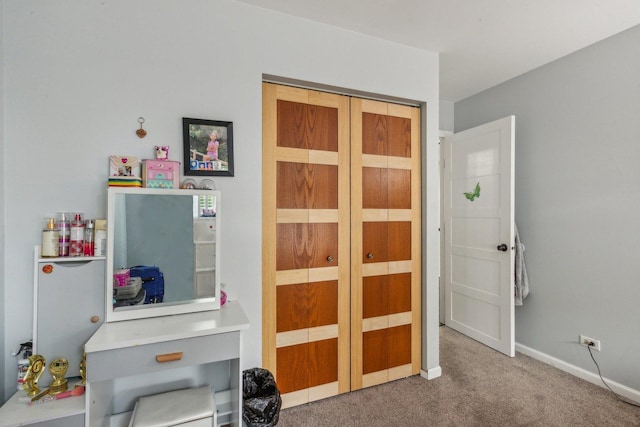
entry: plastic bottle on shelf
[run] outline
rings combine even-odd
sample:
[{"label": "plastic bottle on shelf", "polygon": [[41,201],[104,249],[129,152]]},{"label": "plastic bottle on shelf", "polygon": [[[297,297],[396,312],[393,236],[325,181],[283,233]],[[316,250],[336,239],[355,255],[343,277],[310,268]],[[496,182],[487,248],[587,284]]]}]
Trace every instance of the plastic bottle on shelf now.
[{"label": "plastic bottle on shelf", "polygon": [[94,248],[94,256],[106,256],[106,229],[107,225],[105,219],[95,219]]},{"label": "plastic bottle on shelf", "polygon": [[70,239],[70,217],[68,213],[64,212],[59,212],[57,215],[57,221],[56,226],[59,231],[58,256],[63,257],[69,256],[70,246],[69,247]]},{"label": "plastic bottle on shelf", "polygon": [[18,391],[23,391],[23,381],[26,374],[30,365],[29,358],[32,354],[32,343],[33,342],[30,341],[20,344],[20,349],[11,355],[18,357],[17,386]]},{"label": "plastic bottle on shelf", "polygon": [[84,256],[94,256],[94,231],[95,221],[92,219],[88,219],[85,221],[84,240],[84,248],[83,252]]},{"label": "plastic bottle on shelf", "polygon": [[74,218],[71,222],[70,231],[70,237],[69,256],[83,256],[84,248],[84,236],[85,224],[83,220],[82,213],[75,213]]},{"label": "plastic bottle on shelf", "polygon": [[59,231],[56,227],[55,218],[47,218],[45,222],[45,226],[42,231],[41,254],[42,257],[59,257],[59,241],[60,235]]}]

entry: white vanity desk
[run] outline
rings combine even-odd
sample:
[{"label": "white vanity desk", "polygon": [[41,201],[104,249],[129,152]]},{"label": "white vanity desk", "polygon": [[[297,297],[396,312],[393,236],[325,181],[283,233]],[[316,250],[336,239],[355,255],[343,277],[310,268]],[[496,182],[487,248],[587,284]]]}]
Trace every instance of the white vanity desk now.
[{"label": "white vanity desk", "polygon": [[181,388],[193,387],[210,383],[206,369],[216,362],[228,362],[229,389],[225,391],[215,389],[219,420],[232,425],[241,425],[242,385],[240,362],[241,352],[241,331],[249,327],[248,320],[238,301],[230,301],[218,310],[106,323],[102,324],[85,345],[87,368],[86,412],[85,425],[89,427],[128,425],[131,410],[138,397]]}]

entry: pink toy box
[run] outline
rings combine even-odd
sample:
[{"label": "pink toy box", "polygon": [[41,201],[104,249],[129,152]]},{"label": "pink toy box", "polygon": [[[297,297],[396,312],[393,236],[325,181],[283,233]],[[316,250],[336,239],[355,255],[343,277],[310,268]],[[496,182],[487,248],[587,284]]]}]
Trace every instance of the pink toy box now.
[{"label": "pink toy box", "polygon": [[147,188],[157,188],[170,189],[179,188],[180,170],[180,162],[167,160],[159,160],[145,159],[143,162],[143,169],[142,176],[143,186]]}]

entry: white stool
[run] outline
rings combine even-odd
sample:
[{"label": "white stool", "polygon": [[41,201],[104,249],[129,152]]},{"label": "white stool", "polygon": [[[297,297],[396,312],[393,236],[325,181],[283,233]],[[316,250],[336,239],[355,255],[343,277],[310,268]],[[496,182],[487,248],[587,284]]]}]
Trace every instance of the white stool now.
[{"label": "white stool", "polygon": [[178,390],[140,398],[136,404],[128,427],[167,427],[176,425],[194,427],[215,427],[217,423],[217,418],[215,398],[210,386]]}]

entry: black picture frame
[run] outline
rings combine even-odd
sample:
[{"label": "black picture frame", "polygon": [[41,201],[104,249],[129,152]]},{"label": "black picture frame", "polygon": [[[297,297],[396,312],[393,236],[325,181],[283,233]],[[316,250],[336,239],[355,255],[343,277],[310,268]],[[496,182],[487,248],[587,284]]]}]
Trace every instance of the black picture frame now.
[{"label": "black picture frame", "polygon": [[[188,118],[183,118],[183,134],[184,150],[183,154],[184,164],[184,176],[234,176],[233,147],[233,122]],[[212,134],[216,132],[218,145],[213,144]]]}]

